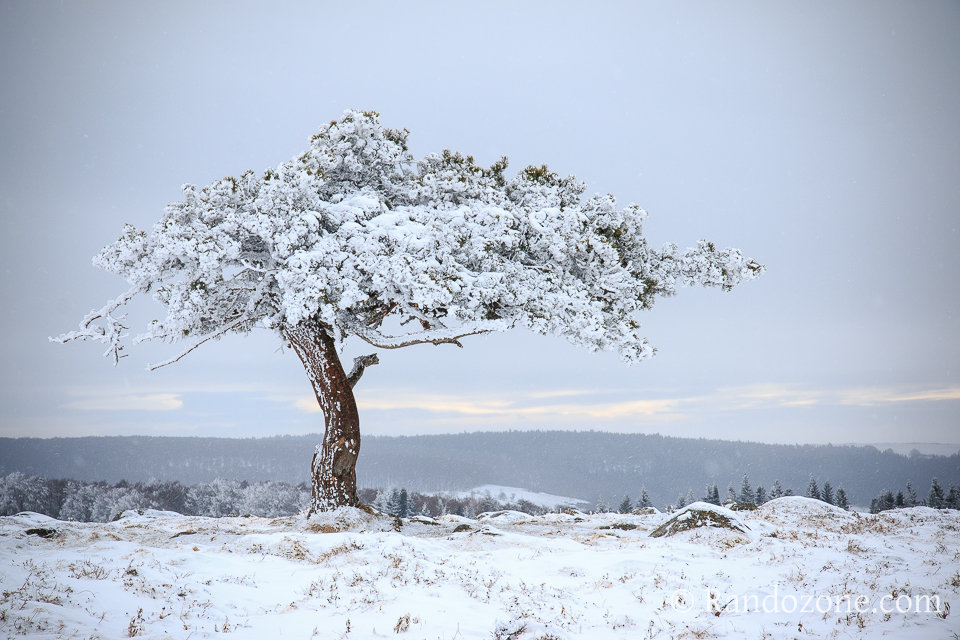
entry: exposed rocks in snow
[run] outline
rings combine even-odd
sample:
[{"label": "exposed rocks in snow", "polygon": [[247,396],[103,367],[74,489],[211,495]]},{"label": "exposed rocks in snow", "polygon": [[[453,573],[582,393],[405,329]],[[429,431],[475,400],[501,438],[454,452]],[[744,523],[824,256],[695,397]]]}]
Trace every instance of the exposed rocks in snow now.
[{"label": "exposed rocks in snow", "polygon": [[681,510],[670,518],[651,533],[650,537],[672,536],[682,532],[702,527],[709,527],[733,530],[744,534],[749,530],[748,526],[741,522],[732,510],[703,502],[695,502]]}]

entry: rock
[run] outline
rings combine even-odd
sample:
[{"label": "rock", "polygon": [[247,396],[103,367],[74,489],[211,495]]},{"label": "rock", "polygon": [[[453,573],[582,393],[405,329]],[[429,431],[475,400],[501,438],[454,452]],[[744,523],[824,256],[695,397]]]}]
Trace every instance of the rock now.
[{"label": "rock", "polygon": [[659,537],[676,535],[681,532],[703,527],[726,529],[742,533],[746,533],[749,528],[737,519],[734,511],[703,502],[694,502],[678,512],[651,533],[650,537]]}]

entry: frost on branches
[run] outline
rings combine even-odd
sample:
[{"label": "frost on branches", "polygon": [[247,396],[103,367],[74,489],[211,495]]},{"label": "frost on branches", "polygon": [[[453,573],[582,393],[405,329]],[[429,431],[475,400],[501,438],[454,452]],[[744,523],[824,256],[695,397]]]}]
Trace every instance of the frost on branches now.
[{"label": "frost on branches", "polygon": [[658,249],[648,246],[641,231],[645,212],[633,204],[620,208],[609,194],[583,198],[584,184],[572,176],[562,178],[545,167],[527,167],[511,178],[505,174],[506,158],[485,169],[470,157],[448,151],[416,161],[407,150],[407,131],[384,128],[375,112],[349,111],[314,135],[305,154],[258,175],[251,171],[201,187],[183,186],[183,201],[170,205],[149,233],[127,225],[119,239],[99,252],[93,264],[123,277],[131,288],[86,317],[77,331],[55,338],[61,342],[82,339],[101,341],[115,362],[122,356],[127,333],[121,309],[138,294],[150,294],[167,312],[132,339],[186,343],[180,354],[151,368],[173,363],[206,341],[260,327],[276,330],[302,360],[325,417],[326,434],[314,457],[313,511],[357,503],[354,467],[360,443],[359,422],[351,388],[377,356],[360,357],[348,375],[337,356],[337,343],[352,335],[384,350],[425,343],[459,345],[462,337],[522,326],[542,334],[554,334],[592,350],[616,350],[625,362],[639,361],[655,352],[639,331],[639,312],[652,307],[656,297],[673,295],[681,285],[717,286],[726,290],[763,272],[763,267],[734,249],[719,249],[705,240],[685,251],[670,243]]}]

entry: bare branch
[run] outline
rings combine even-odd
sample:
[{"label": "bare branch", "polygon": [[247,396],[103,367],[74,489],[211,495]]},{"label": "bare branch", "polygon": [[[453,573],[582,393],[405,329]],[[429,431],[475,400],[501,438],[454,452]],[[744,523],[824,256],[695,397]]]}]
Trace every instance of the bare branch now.
[{"label": "bare branch", "polygon": [[464,327],[452,329],[441,329],[410,334],[403,336],[389,336],[368,330],[355,324],[347,325],[347,332],[352,333],[369,344],[378,348],[387,349],[394,349],[421,344],[452,344],[462,348],[460,340],[465,337],[506,330],[512,326],[509,322],[502,320],[477,322]]},{"label": "bare branch", "polygon": [[[146,290],[139,287],[133,287],[116,298],[108,301],[100,310],[91,311],[80,324],[80,331],[75,331],[49,338],[51,342],[65,343],[75,340],[92,340],[111,345],[104,353],[104,357],[113,355],[114,365],[118,364],[120,358],[125,357],[121,341],[127,334],[123,332],[128,328],[121,322],[125,316],[114,317],[112,313],[128,302],[135,296]],[[93,324],[99,320],[103,320],[103,325]]]},{"label": "bare branch", "polygon": [[351,388],[355,387],[367,367],[379,364],[379,359],[376,353],[354,358],[354,364],[353,368],[347,377],[347,380]]},{"label": "bare branch", "polygon": [[252,318],[241,318],[221,329],[199,340],[178,355],[172,358],[157,364],[147,366],[149,371],[154,371],[165,366],[175,363],[203,344],[209,341],[220,337],[241,325],[250,322],[254,322],[263,315]]}]

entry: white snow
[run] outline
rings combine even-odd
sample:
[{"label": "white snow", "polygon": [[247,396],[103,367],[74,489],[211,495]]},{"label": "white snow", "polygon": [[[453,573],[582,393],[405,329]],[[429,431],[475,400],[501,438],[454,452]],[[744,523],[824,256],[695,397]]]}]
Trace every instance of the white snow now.
[{"label": "white snow", "polygon": [[[956,610],[960,588],[960,512],[917,508],[889,511],[875,516],[844,513],[801,498],[784,498],[736,516],[751,529],[751,536],[708,527],[657,540],[648,536],[668,515],[489,514],[479,521],[444,515],[434,522],[409,520],[396,532],[393,519],[346,508],[313,518],[199,518],[163,512],[129,512],[112,524],[62,522],[32,513],[0,518],[0,636],[40,638],[213,638],[226,631],[234,638],[364,638],[384,637],[444,639],[639,638],[948,638],[960,631],[960,609]],[[25,533],[31,529],[56,529],[52,539]],[[926,611],[926,597],[941,611]]]}]

